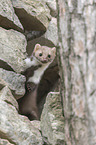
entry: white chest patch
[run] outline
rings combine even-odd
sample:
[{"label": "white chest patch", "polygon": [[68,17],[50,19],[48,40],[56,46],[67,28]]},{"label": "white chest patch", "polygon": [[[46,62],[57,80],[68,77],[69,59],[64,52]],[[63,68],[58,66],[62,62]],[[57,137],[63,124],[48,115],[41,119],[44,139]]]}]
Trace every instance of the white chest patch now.
[{"label": "white chest patch", "polygon": [[44,72],[46,70],[50,63],[46,63],[48,64],[43,65],[35,71],[34,70],[34,75],[28,79],[28,82],[35,82],[33,83],[38,84],[39,83]]}]

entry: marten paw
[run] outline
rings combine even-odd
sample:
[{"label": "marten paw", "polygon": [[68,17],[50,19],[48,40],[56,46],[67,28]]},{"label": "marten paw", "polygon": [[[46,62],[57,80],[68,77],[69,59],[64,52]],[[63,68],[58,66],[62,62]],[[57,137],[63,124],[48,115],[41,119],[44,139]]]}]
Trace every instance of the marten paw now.
[{"label": "marten paw", "polygon": [[37,87],[37,85],[33,83],[29,82],[26,84],[27,88],[28,93],[29,92],[34,91]]}]

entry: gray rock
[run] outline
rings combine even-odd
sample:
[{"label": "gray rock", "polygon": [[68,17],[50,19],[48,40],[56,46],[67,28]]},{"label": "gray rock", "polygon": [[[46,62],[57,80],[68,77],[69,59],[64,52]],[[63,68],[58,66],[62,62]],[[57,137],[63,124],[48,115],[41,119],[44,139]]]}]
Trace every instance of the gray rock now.
[{"label": "gray rock", "polygon": [[[8,89],[7,91],[8,87],[5,94],[3,91],[5,91],[5,88],[2,92],[2,95],[3,97],[1,98],[0,96],[0,135],[2,138],[6,138],[11,143],[18,145],[43,145],[43,143],[41,135],[38,129],[33,126],[32,125],[30,121],[27,119],[29,118],[19,115],[16,109],[13,105],[11,99],[12,99],[12,95],[11,93],[11,98],[10,96],[10,92]],[[7,99],[1,99],[4,97],[5,98]],[[9,100],[8,97],[9,99],[10,97],[10,102],[7,100]],[[8,95],[8,96],[6,95],[7,93]]]},{"label": "gray rock", "polygon": [[51,22],[50,20],[49,26],[46,32],[42,37],[43,37],[48,40],[50,41],[55,45],[57,45],[58,40],[57,27],[57,19],[56,18],[52,18]]},{"label": "gray rock", "polygon": [[50,8],[50,12],[53,17],[56,17],[57,15],[57,9],[56,4],[56,0],[43,0],[41,1],[45,1],[49,8]]},{"label": "gray rock", "polygon": [[15,145],[11,143],[7,140],[5,139],[1,139],[0,137],[0,145]]},{"label": "gray rock", "polygon": [[34,121],[31,121],[31,124],[36,128],[40,130],[41,130],[40,125],[40,121],[36,120],[32,120]]},{"label": "gray rock", "polygon": [[11,71],[7,71],[1,68],[0,69],[0,86],[2,89],[2,86],[8,86],[13,92],[16,98],[17,98],[24,95],[25,93],[25,83],[26,79],[25,76],[24,76],[20,74],[16,74],[16,73]]},{"label": "gray rock", "polygon": [[50,92],[52,93],[49,93],[46,99],[46,103],[45,103],[43,111],[41,117],[41,129],[43,137],[47,138],[49,143],[53,145],[58,145],[56,144],[61,145],[61,144],[63,145],[64,143],[64,118],[62,114],[62,110],[60,98],[60,94],[55,92]]},{"label": "gray rock", "polygon": [[0,26],[1,26],[5,28],[9,29],[9,28],[21,31],[23,30],[23,27],[15,13],[13,7],[12,8],[12,4],[11,0],[0,0]]},{"label": "gray rock", "polygon": [[41,1],[35,0],[36,1],[32,0],[12,0],[14,8],[15,8],[16,13],[18,16],[23,25],[26,30],[40,30],[45,31],[47,28],[49,24],[49,20],[51,19],[50,11],[46,4],[44,4],[46,3]]},{"label": "gray rock", "polygon": [[24,60],[26,56],[26,47],[27,43],[24,35],[16,31],[12,30],[6,30],[2,28],[0,28],[0,34],[3,34],[1,35],[0,36],[0,59],[2,60],[11,66],[14,71],[19,72],[20,72],[24,70],[24,66],[25,64]]},{"label": "gray rock", "polygon": [[12,105],[18,110],[18,104],[16,100],[13,96],[9,88],[8,87],[9,86],[4,87],[0,92],[0,99]]}]

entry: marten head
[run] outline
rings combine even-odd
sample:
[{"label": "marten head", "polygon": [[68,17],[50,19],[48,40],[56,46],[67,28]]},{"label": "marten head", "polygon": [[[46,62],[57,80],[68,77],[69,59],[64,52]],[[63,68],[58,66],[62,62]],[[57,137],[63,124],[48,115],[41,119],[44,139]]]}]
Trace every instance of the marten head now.
[{"label": "marten head", "polygon": [[33,56],[38,60],[43,63],[53,62],[52,61],[54,60],[56,53],[56,48],[55,47],[51,48],[46,46],[41,46],[40,44],[36,44],[34,49],[33,52]]}]

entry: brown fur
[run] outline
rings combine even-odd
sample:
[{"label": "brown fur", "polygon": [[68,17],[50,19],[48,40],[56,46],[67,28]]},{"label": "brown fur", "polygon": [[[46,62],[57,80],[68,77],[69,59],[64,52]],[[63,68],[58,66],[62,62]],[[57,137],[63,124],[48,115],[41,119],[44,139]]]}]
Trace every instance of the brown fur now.
[{"label": "brown fur", "polygon": [[25,115],[31,120],[38,120],[39,118],[38,110],[37,105],[36,99],[37,101],[36,96],[37,98],[37,91],[38,85],[36,85],[32,83],[31,85],[31,83],[26,85],[28,85],[27,91],[23,97],[23,100],[22,98],[18,100],[19,106],[19,113],[23,115]]}]

